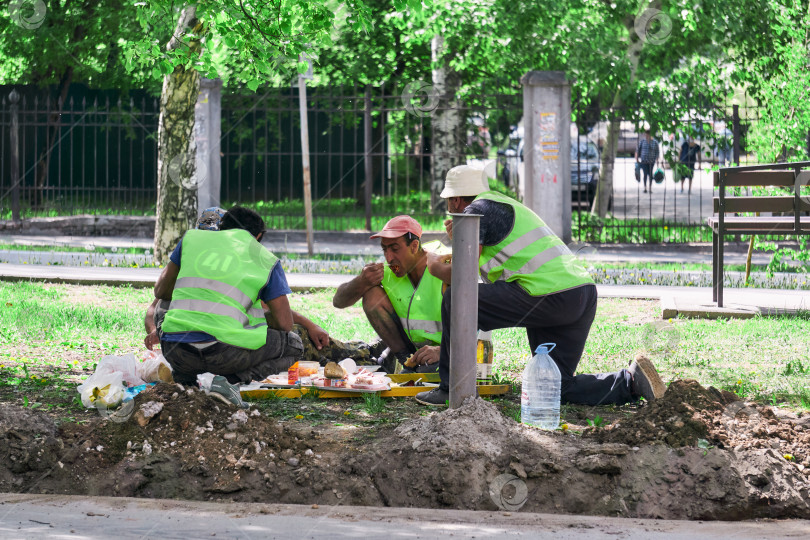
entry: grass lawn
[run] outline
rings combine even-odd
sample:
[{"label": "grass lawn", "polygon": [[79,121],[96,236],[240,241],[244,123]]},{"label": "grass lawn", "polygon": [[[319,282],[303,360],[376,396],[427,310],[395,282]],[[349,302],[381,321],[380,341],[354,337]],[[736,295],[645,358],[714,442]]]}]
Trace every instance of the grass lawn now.
[{"label": "grass lawn", "polygon": [[[701,383],[736,392],[743,398],[810,411],[810,317],[758,318],[743,320],[682,320],[662,321],[658,302],[640,300],[602,299],[580,367],[580,372],[608,372],[626,366],[637,350],[648,350],[667,382],[679,378],[695,378]],[[49,409],[65,420],[73,420],[86,414],[78,401],[77,384],[93,372],[96,362],[106,355],[143,351],[143,314],[153,295],[150,289],[1,282],[2,312],[0,319],[0,400],[25,406]],[[341,424],[349,419],[366,422],[397,422],[403,415],[429,412],[409,405],[412,401],[395,400],[381,404],[369,398],[361,400],[272,400],[260,406],[269,413],[287,419]],[[331,307],[332,290],[291,295],[291,307],[306,314],[339,340],[371,339],[374,335],[359,306],[339,311]],[[523,329],[506,329],[493,332],[495,351],[495,372],[503,381],[518,382],[529,349]],[[519,393],[497,400],[509,415],[519,415]]]}]

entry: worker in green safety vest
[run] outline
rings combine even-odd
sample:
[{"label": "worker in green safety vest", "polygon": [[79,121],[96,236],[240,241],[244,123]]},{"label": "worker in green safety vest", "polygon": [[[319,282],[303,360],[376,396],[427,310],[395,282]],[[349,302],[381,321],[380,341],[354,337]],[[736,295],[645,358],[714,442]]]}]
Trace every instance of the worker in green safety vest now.
[{"label": "worker in green safety vest", "polygon": [[358,276],[337,288],[332,305],[340,309],[352,306],[361,299],[364,311],[370,323],[382,340],[375,347],[374,356],[380,356],[383,348],[388,348],[389,352],[382,364],[386,371],[394,372],[397,362],[405,366],[407,361],[413,371],[422,372],[437,371],[439,358],[439,345],[442,339],[441,304],[443,282],[427,271],[427,253],[421,244],[422,227],[415,219],[405,215],[392,218],[372,239],[379,238],[386,262],[367,264]]},{"label": "worker in green safety vest", "polygon": [[[304,348],[300,337],[292,331],[294,316],[287,297],[291,292],[278,259],[260,243],[266,224],[255,211],[235,206],[223,216],[219,231],[191,230],[187,232],[172,254],[155,287],[155,298],[172,301],[163,318],[159,333],[162,353],[172,367],[175,381],[184,384],[195,384],[197,374],[209,372],[220,376],[222,385],[265,379],[268,375],[283,372],[302,357]],[[239,404],[238,390],[232,402]],[[269,310],[260,309],[262,300]]]},{"label": "worker in green safety vest", "polygon": [[[479,269],[482,282],[478,287],[477,321],[479,329],[486,331],[501,328],[522,327],[526,329],[531,353],[542,343],[557,343],[551,355],[561,372],[561,401],[592,405],[631,402],[642,396],[649,400],[662,396],[666,389],[651,361],[643,355],[636,357],[629,368],[613,373],[595,375],[575,373],[596,311],[597,299],[596,286],[586,270],[557,235],[530,209],[514,199],[490,190],[484,170],[464,164],[449,170],[441,197],[447,199],[450,213],[481,214],[479,236]],[[426,405],[443,406],[449,398],[450,342],[450,305],[453,291],[451,287],[444,295],[442,305],[442,336],[439,365],[441,384],[436,389],[418,394],[416,400]],[[450,284],[453,266],[446,264],[446,256],[428,254],[428,272]],[[446,222],[448,234],[452,235],[452,219]]]},{"label": "worker in green safety vest", "polygon": [[[359,363],[367,360],[368,350],[363,358],[362,350],[347,345],[332,339],[326,331],[313,321],[293,309],[292,312],[294,325],[293,329],[301,337],[305,347],[305,360],[321,361],[322,356],[332,357],[339,356],[338,361],[350,356]],[[148,307],[145,318],[146,335],[144,342],[147,349],[152,350],[159,342],[158,327],[170,305],[170,301],[155,298],[152,304]],[[211,207],[203,210],[194,227],[200,230],[219,231],[221,222],[226,212],[223,208]],[[253,308],[264,310],[270,309],[260,299]]]}]

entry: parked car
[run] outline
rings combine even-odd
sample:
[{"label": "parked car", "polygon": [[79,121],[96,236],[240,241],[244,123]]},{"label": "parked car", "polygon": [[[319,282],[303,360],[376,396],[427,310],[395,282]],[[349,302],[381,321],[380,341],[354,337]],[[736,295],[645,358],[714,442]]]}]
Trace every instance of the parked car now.
[{"label": "parked car", "polygon": [[[572,207],[583,209],[590,209],[595,198],[597,186],[600,178],[601,164],[600,152],[596,143],[589,138],[572,136],[570,150],[570,166],[572,197]],[[524,145],[522,129],[518,128],[510,137],[509,147],[498,151],[500,177],[506,186],[516,190],[523,173]]]},{"label": "parked car", "polygon": [[[616,150],[617,156],[634,156],[638,146],[639,138],[639,133],[636,132],[636,127],[631,121],[621,121],[619,127],[618,139],[616,145]],[[600,152],[604,150],[609,126],[609,122],[603,121],[599,121],[590,133],[590,136],[595,138]]]}]

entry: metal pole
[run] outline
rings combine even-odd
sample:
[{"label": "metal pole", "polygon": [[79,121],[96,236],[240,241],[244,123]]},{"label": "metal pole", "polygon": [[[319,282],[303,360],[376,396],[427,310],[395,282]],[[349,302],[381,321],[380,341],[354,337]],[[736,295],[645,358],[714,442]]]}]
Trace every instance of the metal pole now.
[{"label": "metal pole", "polygon": [[481,214],[451,214],[453,221],[453,232],[452,247],[453,251],[451,285],[452,296],[451,311],[450,368],[449,382],[450,392],[450,408],[459,408],[465,399],[476,395],[476,356],[478,321],[477,317],[478,307],[478,269],[479,247],[479,226]]},{"label": "metal pole", "polygon": [[306,233],[308,253],[311,257],[313,254],[313,233],[310,168],[309,153],[307,108],[306,99],[306,84],[304,75],[299,75],[299,101],[301,132],[302,157],[304,188],[304,204],[306,224]]},{"label": "metal pole", "polygon": [[739,166],[740,162],[740,144],[741,132],[739,110],[739,105],[734,104],[733,107],[732,119],[733,137],[733,162],[734,166]]},{"label": "metal pole", "polygon": [[372,142],[371,98],[370,87],[368,84],[365,90],[364,117],[364,136],[365,156],[364,163],[365,171],[364,200],[366,223],[366,230],[372,231],[371,216],[371,199],[373,183],[373,166],[371,158]]},{"label": "metal pole", "polygon": [[18,111],[19,94],[13,89],[9,95],[11,118],[11,123],[10,138],[11,152],[10,173],[12,201],[11,200],[12,216],[12,222],[17,223],[21,222],[20,213],[20,189],[19,166],[19,134]]}]

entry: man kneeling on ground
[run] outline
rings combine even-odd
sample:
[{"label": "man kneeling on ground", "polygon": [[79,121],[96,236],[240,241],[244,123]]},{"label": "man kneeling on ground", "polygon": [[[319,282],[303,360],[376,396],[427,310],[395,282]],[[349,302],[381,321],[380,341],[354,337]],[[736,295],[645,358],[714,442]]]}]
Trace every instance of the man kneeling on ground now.
[{"label": "man kneeling on ground", "polygon": [[[409,363],[414,371],[421,372],[437,371],[439,357],[439,344],[441,340],[441,314],[442,282],[427,271],[427,253],[421,246],[422,227],[417,221],[407,215],[392,218],[380,232],[370,238],[380,238],[380,243],[386,263],[367,264],[356,278],[339,286],[333,299],[333,305],[340,309],[352,306],[361,298],[364,311],[370,323],[382,340],[376,348],[389,347],[390,353],[384,364],[385,371],[394,372],[397,362],[404,365],[409,356],[413,355]],[[379,356],[380,351],[373,351],[373,356]]]},{"label": "man kneeling on ground", "polygon": [[[155,298],[171,301],[160,328],[160,341],[163,355],[172,367],[175,381],[184,384],[195,384],[197,375],[208,372],[223,376],[230,384],[264,379],[269,375],[287,370],[292,364],[302,358],[303,348],[301,338],[292,331],[293,316],[287,297],[291,292],[278,259],[259,243],[265,229],[264,221],[253,210],[235,206],[223,216],[220,231],[192,230],[187,232],[172,254],[155,287]],[[270,310],[262,311],[260,301],[264,301]]]},{"label": "man kneeling on ground", "polygon": [[[643,397],[649,400],[661,397],[666,389],[651,361],[641,355],[627,368],[613,373],[595,374],[576,373],[596,313],[597,290],[591,277],[566,246],[532,210],[515,200],[485,187],[481,169],[463,165],[449,170],[441,197],[447,199],[450,213],[480,214],[478,264],[483,283],[478,284],[477,328],[486,331],[503,328],[525,328],[532,353],[540,344],[551,342],[558,345],[550,355],[561,371],[561,402],[592,405],[629,403]],[[418,394],[416,400],[425,405],[444,406],[449,397],[450,348],[452,287],[443,296],[441,315],[443,328],[439,366],[441,381],[439,388]],[[451,283],[452,266],[444,263],[444,257],[428,253],[428,270],[446,282]],[[446,227],[452,236],[452,220],[447,220]]]}]

